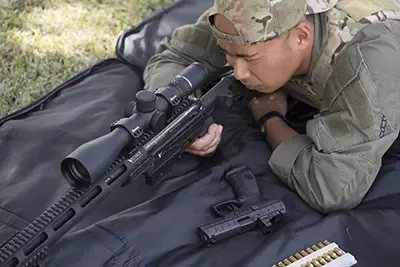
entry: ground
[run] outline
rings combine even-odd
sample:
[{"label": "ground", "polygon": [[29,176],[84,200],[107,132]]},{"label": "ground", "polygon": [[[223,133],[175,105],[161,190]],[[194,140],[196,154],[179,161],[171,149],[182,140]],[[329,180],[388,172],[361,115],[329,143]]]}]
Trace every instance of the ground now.
[{"label": "ground", "polygon": [[116,42],[119,35],[148,16],[175,2],[176,0],[28,0],[0,0],[0,118],[17,110],[27,105],[48,92],[87,67],[103,59],[114,56]]}]

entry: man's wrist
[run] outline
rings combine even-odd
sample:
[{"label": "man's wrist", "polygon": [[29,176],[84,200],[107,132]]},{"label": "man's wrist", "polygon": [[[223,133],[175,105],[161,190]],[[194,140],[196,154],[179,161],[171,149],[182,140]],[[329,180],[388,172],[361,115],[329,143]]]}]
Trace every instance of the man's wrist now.
[{"label": "man's wrist", "polygon": [[262,132],[265,133],[266,131],[267,122],[273,120],[281,120],[285,122],[286,122],[286,119],[284,115],[277,111],[270,111],[261,117],[258,121],[259,126]]}]

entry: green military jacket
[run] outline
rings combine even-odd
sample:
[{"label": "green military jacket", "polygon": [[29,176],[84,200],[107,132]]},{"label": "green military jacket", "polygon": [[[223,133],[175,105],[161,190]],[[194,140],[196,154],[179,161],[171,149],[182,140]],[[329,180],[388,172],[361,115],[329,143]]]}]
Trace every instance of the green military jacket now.
[{"label": "green military jacket", "polygon": [[[290,187],[295,190],[309,205],[323,212],[352,208],[359,204],[372,185],[382,165],[382,157],[399,135],[400,123],[400,39],[400,0],[351,0],[329,1],[321,1],[309,0],[308,15],[313,17],[315,33],[313,50],[310,69],[305,77],[294,77],[282,88],[292,96],[319,109],[320,113],[307,123],[307,133],[293,137],[281,143],[272,153],[269,163],[271,170]],[[149,61],[144,73],[145,89],[154,90],[169,81],[185,67],[195,61],[203,63],[211,73],[227,65],[224,53],[218,46],[207,19],[208,10],[194,24],[179,27],[169,36],[163,40],[157,53]]]}]

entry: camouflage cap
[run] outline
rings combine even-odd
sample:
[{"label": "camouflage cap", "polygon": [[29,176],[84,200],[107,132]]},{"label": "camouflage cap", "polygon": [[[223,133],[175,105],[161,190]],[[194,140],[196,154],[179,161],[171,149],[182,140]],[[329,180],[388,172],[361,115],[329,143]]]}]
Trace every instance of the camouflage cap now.
[{"label": "camouflage cap", "polygon": [[[279,36],[298,24],[301,18],[307,15],[326,11],[330,9],[336,4],[338,0],[215,0],[209,14],[209,22],[214,34],[218,38],[227,40],[230,42],[241,45],[250,45],[270,40]],[[228,34],[221,31],[214,26],[212,17],[217,14],[220,14],[226,17],[235,27],[238,34],[234,35]]]}]

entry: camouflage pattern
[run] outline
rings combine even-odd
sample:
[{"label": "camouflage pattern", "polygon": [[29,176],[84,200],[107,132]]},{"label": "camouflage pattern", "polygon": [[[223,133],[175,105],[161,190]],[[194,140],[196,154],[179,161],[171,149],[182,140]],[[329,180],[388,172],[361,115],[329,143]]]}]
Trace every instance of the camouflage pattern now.
[{"label": "camouflage pattern", "polygon": [[[382,0],[378,2],[368,1],[341,0],[331,9],[325,12],[326,23],[319,27],[325,29],[326,39],[321,43],[321,36],[315,36],[315,44],[324,43],[320,53],[313,55],[312,65],[306,78],[293,78],[283,87],[289,94],[319,109],[320,113],[307,123],[307,136],[299,136],[282,143],[273,153],[269,162],[271,169],[275,173],[313,207],[326,212],[357,206],[371,187],[380,168],[383,156],[399,135],[400,125],[400,110],[397,105],[400,98],[399,78],[400,74],[400,47],[399,42],[400,32],[400,5],[393,0]],[[399,20],[397,24],[388,22],[390,20]],[[356,34],[363,30],[362,36]],[[376,23],[376,27],[367,27]],[[387,22],[386,26],[379,22]]]},{"label": "camouflage pattern", "polygon": [[305,15],[317,14],[320,13],[325,12],[331,9],[337,4],[338,0],[307,0],[307,7]]},{"label": "camouflage pattern", "polygon": [[[307,134],[294,137],[284,141],[274,150],[268,163],[273,173],[298,193],[310,206],[325,212],[356,206],[370,188],[381,166],[382,157],[398,136],[400,129],[400,109],[398,104],[400,100],[400,22],[395,22],[388,19],[400,19],[400,0],[342,0],[336,1],[308,0],[305,13],[312,16],[315,30],[314,43],[310,68],[305,77],[293,77],[283,88],[292,96],[319,109],[320,113],[307,123]],[[145,89],[154,90],[169,81],[186,66],[194,61],[200,62],[205,65],[210,73],[220,70],[227,62],[224,52],[217,46],[217,38],[224,38],[240,44],[249,44],[270,38],[284,31],[297,21],[297,15],[292,14],[287,20],[283,19],[284,9],[261,9],[259,0],[215,0],[215,6],[203,14],[196,23],[177,28],[172,35],[162,41],[158,53],[149,60],[144,72]],[[227,14],[238,30],[238,36],[221,34],[213,28],[208,18],[217,11]],[[257,18],[260,23],[265,16],[271,16],[265,26],[250,20],[254,14],[241,18],[239,10],[252,7],[251,3],[255,3]],[[275,6],[284,2],[291,4],[290,0],[264,0],[264,5]],[[286,20],[284,24],[271,23]],[[245,28],[253,24],[254,30]],[[275,10],[281,10],[283,14],[278,14]]]},{"label": "camouflage pattern", "polygon": [[[287,87],[300,86],[296,91],[308,92],[309,99],[305,101],[314,106],[319,108],[319,103],[322,96],[323,89],[332,71],[336,56],[343,50],[348,42],[352,40],[355,35],[368,24],[384,21],[388,19],[396,19],[400,20],[400,0],[398,5],[394,0],[384,0],[380,1],[380,6],[367,2],[342,0],[337,2],[337,5],[325,12],[327,20],[326,26],[329,33],[329,37],[323,50],[314,65],[312,70],[310,71],[311,75],[310,80],[306,81],[293,79]],[[384,8],[390,8],[392,11],[377,11]],[[320,4],[318,8],[324,7]]]},{"label": "camouflage pattern", "polygon": [[[381,11],[375,12],[372,6],[370,10],[366,9],[367,3],[361,6],[364,7],[359,9],[355,3],[352,8],[348,10],[345,9],[347,13],[338,8],[343,8],[339,1],[339,5],[335,8],[327,12],[328,20],[328,29],[331,34],[324,51],[315,67],[316,72],[314,72],[311,80],[316,88],[324,88],[326,81],[331,73],[335,58],[342,50],[345,46],[357,33],[360,30],[369,24],[388,19],[400,19],[400,6],[391,6],[392,10],[398,10],[397,12],[393,11]],[[387,1],[381,1],[384,7],[386,2],[391,2],[391,0]],[[365,17],[361,17],[360,14],[365,15]],[[363,10],[364,14],[359,10]],[[360,20],[358,22],[355,18]]]},{"label": "camouflage pattern", "polygon": [[[312,84],[309,88],[312,92],[318,94],[315,101],[320,112],[307,122],[307,135],[300,135],[283,142],[273,152],[269,162],[272,171],[302,197],[310,205],[326,212],[342,209],[352,208],[358,205],[371,188],[384,161],[384,156],[388,150],[399,136],[400,124],[400,109],[398,104],[400,100],[400,38],[400,21],[386,20],[381,23],[368,24],[344,46],[334,60],[330,74],[324,88],[319,88]],[[309,93],[304,91],[303,96]]]},{"label": "camouflage pattern", "polygon": [[[249,0],[215,0],[214,4],[210,12],[209,17],[210,25],[216,38],[224,39],[230,42],[241,45],[251,45],[270,40],[279,36],[285,33],[293,27],[306,15],[324,12],[330,9],[336,4],[337,0]],[[211,18],[216,14],[221,14],[230,20],[236,29],[237,35],[228,34],[221,31],[214,26]]]}]

